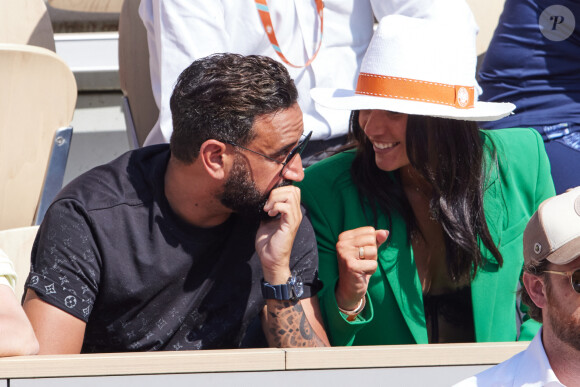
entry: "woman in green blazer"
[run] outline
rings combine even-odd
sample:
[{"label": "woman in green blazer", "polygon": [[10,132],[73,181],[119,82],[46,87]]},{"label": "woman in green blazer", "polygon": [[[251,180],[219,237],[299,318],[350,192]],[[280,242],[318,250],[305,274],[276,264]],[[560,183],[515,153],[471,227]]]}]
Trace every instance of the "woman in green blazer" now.
[{"label": "woman in green blazer", "polygon": [[[317,234],[321,278],[325,284],[319,296],[328,334],[332,345],[400,344],[438,342],[507,341],[532,338],[539,326],[517,308],[516,294],[523,262],[521,235],[529,218],[544,199],[555,194],[542,139],[531,129],[515,129],[489,132],[478,130],[474,121],[499,119],[514,110],[513,104],[476,102],[473,76],[474,42],[459,31],[437,22],[391,15],[381,21],[362,63],[356,91],[313,89],[312,96],[317,102],[328,107],[352,110],[351,129],[356,149],[338,154],[307,169],[304,181],[300,184],[303,200]],[[421,58],[429,58],[429,66],[425,65]]]}]

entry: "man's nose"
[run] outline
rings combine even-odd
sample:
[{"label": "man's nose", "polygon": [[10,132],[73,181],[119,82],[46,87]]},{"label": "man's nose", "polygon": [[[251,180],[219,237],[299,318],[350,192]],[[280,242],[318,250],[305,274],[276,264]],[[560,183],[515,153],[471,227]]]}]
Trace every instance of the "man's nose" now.
[{"label": "man's nose", "polygon": [[285,179],[298,182],[303,180],[304,176],[304,170],[302,164],[302,160],[300,154],[298,154],[292,158],[288,164],[283,176]]}]

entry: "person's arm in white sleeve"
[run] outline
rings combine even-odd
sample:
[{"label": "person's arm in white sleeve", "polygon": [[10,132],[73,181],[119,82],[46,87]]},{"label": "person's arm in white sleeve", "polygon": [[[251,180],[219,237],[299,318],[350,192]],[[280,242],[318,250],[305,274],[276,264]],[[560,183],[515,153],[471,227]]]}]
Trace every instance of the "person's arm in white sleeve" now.
[{"label": "person's arm in white sleeve", "polygon": [[[139,13],[147,30],[152,88],[154,97],[160,110],[159,120],[154,129],[158,133],[152,133],[147,140],[146,145],[169,141],[172,130],[171,112],[169,106],[169,101],[179,74],[195,60],[214,53],[231,51],[229,44],[230,40],[226,27],[224,18],[225,10],[222,1],[180,0],[142,0],[139,9]],[[158,127],[161,126],[161,133]]]}]

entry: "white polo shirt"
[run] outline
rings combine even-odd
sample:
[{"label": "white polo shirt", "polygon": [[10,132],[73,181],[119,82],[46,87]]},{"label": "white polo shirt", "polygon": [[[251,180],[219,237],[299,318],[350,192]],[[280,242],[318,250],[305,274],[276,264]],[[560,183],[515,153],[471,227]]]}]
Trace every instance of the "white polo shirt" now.
[{"label": "white polo shirt", "polygon": [[558,379],[551,367],[543,346],[541,338],[542,329],[540,329],[526,350],[519,353],[507,360],[476,375],[462,381],[453,387],[487,386],[492,387],[506,386],[547,387],[565,387]]}]

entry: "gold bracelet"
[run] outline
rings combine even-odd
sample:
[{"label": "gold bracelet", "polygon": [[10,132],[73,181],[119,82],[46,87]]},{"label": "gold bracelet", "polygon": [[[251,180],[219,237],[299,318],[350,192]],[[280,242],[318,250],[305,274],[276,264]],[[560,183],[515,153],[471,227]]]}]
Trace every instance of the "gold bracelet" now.
[{"label": "gold bracelet", "polygon": [[338,306],[339,311],[347,316],[346,320],[350,322],[354,321],[359,314],[360,314],[366,305],[366,298],[367,297],[363,296],[360,301],[357,307],[353,310],[347,310],[343,309]]}]

